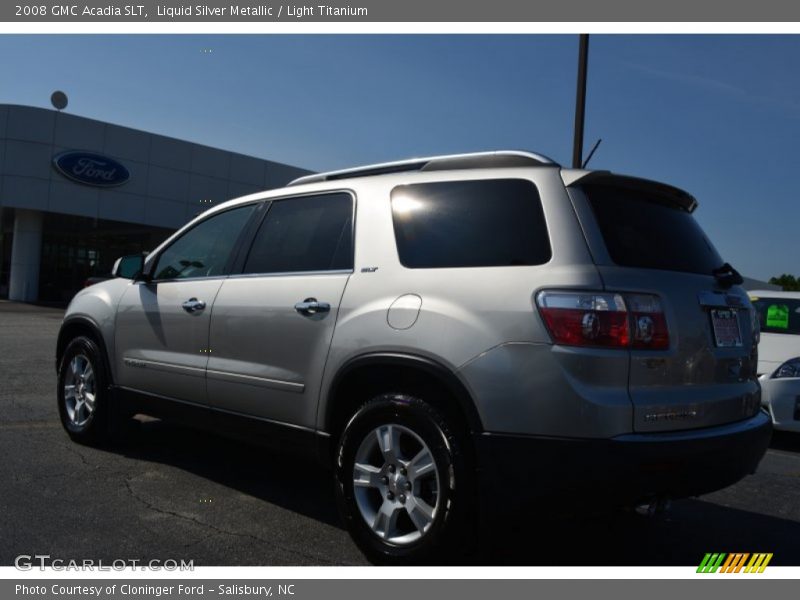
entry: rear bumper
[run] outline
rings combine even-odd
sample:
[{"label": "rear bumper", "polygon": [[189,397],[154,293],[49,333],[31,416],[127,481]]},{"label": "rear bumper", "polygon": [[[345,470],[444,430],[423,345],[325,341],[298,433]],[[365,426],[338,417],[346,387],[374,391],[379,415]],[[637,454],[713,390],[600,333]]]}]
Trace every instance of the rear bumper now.
[{"label": "rear bumper", "polygon": [[521,500],[550,497],[576,496],[616,504],[634,503],[657,497],[678,498],[703,494],[727,487],[755,471],[769,444],[772,429],[771,420],[767,412],[759,411],[755,416],[743,421],[721,426],[678,432],[627,434],[604,440],[588,439],[551,438],[484,433],[476,436],[476,451],[478,456],[480,487],[495,496],[502,487],[506,496]]}]

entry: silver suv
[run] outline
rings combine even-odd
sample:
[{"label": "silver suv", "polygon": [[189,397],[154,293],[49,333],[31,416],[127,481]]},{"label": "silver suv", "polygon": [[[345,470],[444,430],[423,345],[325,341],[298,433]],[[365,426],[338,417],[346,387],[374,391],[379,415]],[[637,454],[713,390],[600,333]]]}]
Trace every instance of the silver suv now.
[{"label": "silver suv", "polygon": [[73,440],[94,444],[108,439],[123,420],[136,413],[180,417],[221,432],[243,433],[286,450],[308,453],[333,466],[340,512],[355,541],[373,561],[396,563],[436,560],[446,548],[460,546],[487,502],[502,512],[514,502],[569,495],[624,504],[695,495],[726,487],[755,470],[770,440],[771,420],[760,408],[760,388],[756,378],[758,321],[737,272],[722,260],[692,216],[697,204],[692,196],[671,186],[607,172],[566,169],[535,153],[506,151],[427,158],[306,176],[283,188],[228,201],[197,217],[148,255],[120,258],[113,279],[80,291],[69,305],[57,343],[58,405],[64,426]]}]

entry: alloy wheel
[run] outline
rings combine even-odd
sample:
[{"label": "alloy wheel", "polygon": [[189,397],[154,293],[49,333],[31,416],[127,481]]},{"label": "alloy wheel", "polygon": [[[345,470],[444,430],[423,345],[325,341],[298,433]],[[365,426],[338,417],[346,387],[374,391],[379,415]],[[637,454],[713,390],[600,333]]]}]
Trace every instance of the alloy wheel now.
[{"label": "alloy wheel", "polygon": [[70,361],[64,383],[64,401],[68,419],[73,426],[82,427],[89,421],[94,414],[96,403],[95,373],[91,362],[85,354],[77,354]]},{"label": "alloy wheel", "polygon": [[362,441],[356,453],[353,471],[353,482],[356,502],[361,516],[374,533],[385,542],[397,545],[406,545],[416,542],[429,531],[436,518],[440,500],[440,486],[438,470],[432,453],[421,437],[405,426],[394,424],[386,424],[373,429]]}]

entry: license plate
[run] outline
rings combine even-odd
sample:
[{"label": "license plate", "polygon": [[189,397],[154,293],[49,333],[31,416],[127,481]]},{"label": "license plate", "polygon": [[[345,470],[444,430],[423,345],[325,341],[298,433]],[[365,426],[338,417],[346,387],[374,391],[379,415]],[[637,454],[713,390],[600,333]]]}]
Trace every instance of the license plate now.
[{"label": "license plate", "polygon": [[717,347],[738,347],[742,346],[742,342],[737,310],[733,309],[712,309],[710,311],[715,341]]}]

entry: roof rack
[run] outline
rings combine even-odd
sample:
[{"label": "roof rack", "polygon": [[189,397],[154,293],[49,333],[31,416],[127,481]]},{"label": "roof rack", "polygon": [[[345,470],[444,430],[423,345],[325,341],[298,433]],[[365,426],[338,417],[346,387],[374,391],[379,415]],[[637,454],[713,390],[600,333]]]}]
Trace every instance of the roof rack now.
[{"label": "roof rack", "polygon": [[303,176],[292,181],[288,185],[295,185],[357,177],[362,177],[410,171],[430,171],[475,168],[495,168],[529,166],[560,166],[555,161],[543,155],[531,152],[510,150],[447,155],[410,159],[364,166]]}]

